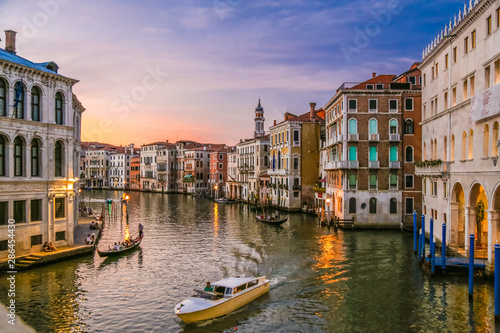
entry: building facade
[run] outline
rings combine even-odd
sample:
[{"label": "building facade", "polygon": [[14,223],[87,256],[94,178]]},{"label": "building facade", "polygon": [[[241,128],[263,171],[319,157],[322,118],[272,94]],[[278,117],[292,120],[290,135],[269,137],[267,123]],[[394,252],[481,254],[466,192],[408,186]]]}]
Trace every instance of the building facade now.
[{"label": "building facade", "polygon": [[81,119],[84,108],[73,93],[72,88],[78,81],[58,74],[58,66],[54,62],[34,63],[16,55],[15,40],[16,32],[7,30],[5,49],[0,49],[0,66],[2,70],[0,74],[0,259],[8,258],[9,224],[15,224],[15,240],[16,256],[42,251],[43,242],[51,242],[57,247],[73,245],[73,232],[78,210],[78,182],[80,159],[80,139]]},{"label": "building facade", "polygon": [[434,233],[438,239],[442,239],[440,227],[442,223],[447,223],[447,244],[467,251],[469,234],[475,234],[477,246],[487,251],[489,264],[493,259],[493,246],[497,239],[500,208],[500,168],[498,164],[500,107],[500,1],[483,0],[471,2],[462,12],[447,24],[440,34],[425,49],[420,67],[423,76],[422,103],[423,155],[416,172],[423,177],[423,206],[428,230],[430,216],[436,221]]}]

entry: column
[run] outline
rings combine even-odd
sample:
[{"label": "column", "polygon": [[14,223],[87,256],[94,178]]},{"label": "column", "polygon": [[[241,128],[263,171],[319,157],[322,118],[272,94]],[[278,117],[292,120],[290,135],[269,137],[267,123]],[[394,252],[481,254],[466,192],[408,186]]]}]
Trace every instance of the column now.
[{"label": "column", "polygon": [[492,265],[494,258],[494,246],[498,241],[498,227],[500,212],[495,210],[487,210],[488,233],[488,264]]},{"label": "column", "polygon": [[[464,242],[466,252],[469,248],[469,236],[472,232],[473,233],[475,234],[475,207],[471,206],[466,206],[465,209],[465,238]],[[472,213],[473,211],[473,215],[472,217]]]},{"label": "column", "polygon": [[450,245],[454,246],[458,245],[458,238],[459,218],[459,203],[455,202],[451,202],[453,203],[450,203],[450,213],[448,225],[451,230]]},{"label": "column", "polygon": [[[9,177],[14,177],[14,144],[12,140],[11,142],[7,143],[6,145],[7,151],[8,149],[7,156],[7,165],[6,176]],[[13,140],[16,138],[10,138]]]}]

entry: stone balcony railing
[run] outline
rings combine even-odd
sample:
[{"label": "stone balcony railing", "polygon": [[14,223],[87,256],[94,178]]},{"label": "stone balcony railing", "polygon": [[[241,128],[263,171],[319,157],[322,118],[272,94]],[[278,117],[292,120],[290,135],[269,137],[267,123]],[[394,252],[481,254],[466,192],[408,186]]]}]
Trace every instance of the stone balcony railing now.
[{"label": "stone balcony railing", "polygon": [[415,167],[415,175],[425,177],[432,177],[449,178],[450,167],[450,163],[448,162],[442,162],[441,164],[429,165],[431,164],[426,165],[422,165],[416,164]]}]

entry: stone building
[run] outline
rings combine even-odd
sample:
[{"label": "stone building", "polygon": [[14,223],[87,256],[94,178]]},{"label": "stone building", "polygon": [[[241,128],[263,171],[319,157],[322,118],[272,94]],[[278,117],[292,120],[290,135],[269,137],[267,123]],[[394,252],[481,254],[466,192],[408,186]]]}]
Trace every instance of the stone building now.
[{"label": "stone building", "polygon": [[[334,216],[344,219],[354,218],[357,226],[399,227],[402,222],[410,220],[414,210],[419,208],[420,181],[415,179],[412,163],[415,155],[420,153],[418,128],[420,97],[419,72],[413,66],[411,70],[399,77],[392,75],[377,75],[373,73],[372,78],[362,83],[348,82],[341,85],[332,99],[325,105],[326,117],[326,145],[328,152],[328,161],[325,168],[327,175],[326,197],[330,199],[330,204],[325,208]],[[403,159],[405,152],[407,156]]]},{"label": "stone building", "polygon": [[442,239],[441,224],[447,223],[447,244],[463,250],[468,248],[469,235],[474,234],[479,248],[487,251],[489,263],[493,261],[493,245],[499,238],[498,229],[500,206],[500,168],[498,164],[500,108],[500,1],[483,0],[471,2],[455,16],[423,51],[423,59],[419,67],[423,75],[422,104],[423,155],[416,172],[423,177],[423,203],[428,231],[430,216],[436,220],[434,234],[438,239]]},{"label": "stone building", "polygon": [[160,186],[157,191],[166,192],[178,192],[177,173],[177,157],[178,153],[177,149],[177,145],[173,143],[168,143],[168,140],[165,145],[158,151],[157,167],[158,175],[158,182]]},{"label": "stone building", "polygon": [[218,198],[223,197],[226,192],[226,183],[228,176],[228,153],[235,151],[235,147],[230,147],[224,146],[209,153],[210,163],[210,189],[213,197]]},{"label": "stone building", "polygon": [[64,76],[58,73],[59,68],[55,62],[35,63],[16,55],[15,38],[16,32],[7,30],[5,49],[0,49],[0,247],[0,259],[8,258],[9,220],[15,223],[15,248],[17,256],[41,251],[44,242],[51,242],[57,247],[73,245],[73,232],[78,210],[78,176],[80,161],[80,139],[81,119],[84,108],[73,93],[72,88],[78,81]]},{"label": "stone building", "polygon": [[131,158],[135,155],[134,144],[129,145],[124,147],[118,147],[110,153],[109,158],[109,188],[118,189],[127,189],[130,183],[131,162]]}]

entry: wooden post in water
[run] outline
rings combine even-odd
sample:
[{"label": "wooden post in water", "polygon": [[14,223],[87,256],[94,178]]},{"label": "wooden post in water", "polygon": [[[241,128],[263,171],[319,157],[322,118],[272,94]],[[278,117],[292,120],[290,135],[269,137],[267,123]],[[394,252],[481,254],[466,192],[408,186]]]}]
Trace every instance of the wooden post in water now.
[{"label": "wooden post in water", "polygon": [[474,238],[476,237],[472,233],[469,237],[470,241],[469,256],[469,299],[472,299],[473,295],[473,284],[474,264]]},{"label": "wooden post in water", "polygon": [[416,253],[417,249],[417,215],[416,211],[414,211],[413,216],[413,224],[414,242],[414,253]]}]

